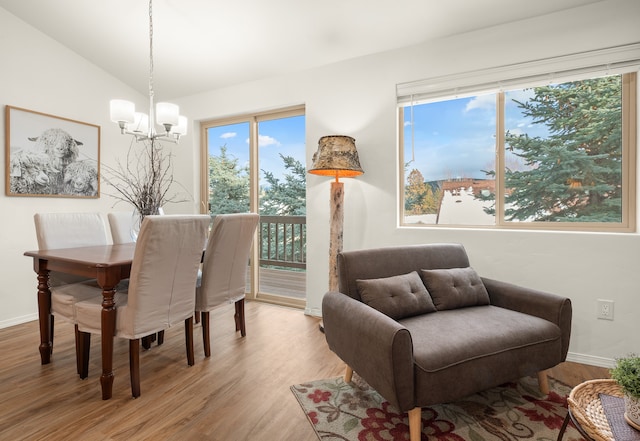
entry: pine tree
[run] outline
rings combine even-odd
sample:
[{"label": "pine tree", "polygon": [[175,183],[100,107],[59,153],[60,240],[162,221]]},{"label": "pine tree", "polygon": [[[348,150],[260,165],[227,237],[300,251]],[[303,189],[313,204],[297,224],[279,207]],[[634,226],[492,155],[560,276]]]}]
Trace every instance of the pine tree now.
[{"label": "pine tree", "polygon": [[250,212],[249,189],[249,170],[248,166],[239,167],[238,159],[228,155],[226,145],[220,147],[220,156],[210,156],[209,161],[209,196],[210,212],[212,215],[221,214]]},{"label": "pine tree", "polygon": [[535,88],[533,98],[526,102],[515,101],[524,115],[529,117],[537,124],[545,124],[550,135],[544,138],[506,132],[506,149],[524,160],[528,170],[506,170],[505,185],[507,189],[505,218],[512,221],[617,222],[621,221],[622,177],[621,76],[606,77]]},{"label": "pine tree", "polygon": [[263,191],[260,200],[260,213],[263,215],[278,215],[282,216],[301,215],[306,215],[306,168],[301,162],[291,157],[280,154],[286,169],[289,173],[285,173],[283,182],[274,176],[272,172],[262,170],[265,180],[268,184]]}]

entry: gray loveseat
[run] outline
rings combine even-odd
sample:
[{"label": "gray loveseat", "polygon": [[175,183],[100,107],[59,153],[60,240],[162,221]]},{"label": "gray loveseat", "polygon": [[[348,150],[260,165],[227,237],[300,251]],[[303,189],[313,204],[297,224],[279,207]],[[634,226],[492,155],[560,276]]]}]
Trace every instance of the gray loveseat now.
[{"label": "gray loveseat", "polygon": [[572,311],[570,299],[556,295],[478,276],[470,265],[465,249],[460,244],[427,244],[343,252],[338,256],[339,292],[330,291],[324,296],[322,310],[325,334],[329,346],[347,365],[345,380],[350,382],[353,370],[398,409],[409,414],[411,441],[419,441],[421,428],[421,407],[448,402],[538,372],[541,392],[548,393],[547,377],[543,371],[565,360],[569,345]]}]

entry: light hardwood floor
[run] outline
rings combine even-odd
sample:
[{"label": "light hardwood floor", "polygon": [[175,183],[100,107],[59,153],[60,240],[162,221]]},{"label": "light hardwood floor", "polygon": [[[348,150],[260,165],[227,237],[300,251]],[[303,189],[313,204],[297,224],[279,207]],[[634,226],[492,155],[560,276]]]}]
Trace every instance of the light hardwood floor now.
[{"label": "light hardwood floor", "polygon": [[[81,381],[75,372],[73,326],[67,323],[56,323],[54,352],[51,365],[41,366],[39,357],[37,321],[0,330],[0,440],[202,440],[317,441],[316,435],[289,389],[292,384],[343,375],[344,365],[327,347],[324,337],[318,330],[318,319],[303,315],[303,311],[249,301],[246,306],[247,338],[242,338],[234,331],[233,304],[212,311],[212,357],[205,360],[202,350],[201,327],[196,325],[196,365],[187,367],[182,325],[166,331],[165,344],[141,353],[141,398],[131,399],[128,366],[128,343],[120,338],[115,341],[113,399],[102,401],[99,383],[100,369],[100,338],[93,335],[89,378]],[[607,375],[607,369],[564,363],[550,372],[554,377],[572,385],[591,378],[601,378]]]}]

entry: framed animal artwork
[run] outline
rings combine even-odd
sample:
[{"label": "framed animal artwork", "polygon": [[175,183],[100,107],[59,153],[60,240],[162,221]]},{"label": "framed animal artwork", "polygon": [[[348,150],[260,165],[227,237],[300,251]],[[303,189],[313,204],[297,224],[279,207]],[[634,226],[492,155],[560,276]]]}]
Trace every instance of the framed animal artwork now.
[{"label": "framed animal artwork", "polygon": [[5,132],[6,196],[13,196],[85,198],[98,198],[100,194],[100,126],[16,107],[6,106],[5,113]]}]

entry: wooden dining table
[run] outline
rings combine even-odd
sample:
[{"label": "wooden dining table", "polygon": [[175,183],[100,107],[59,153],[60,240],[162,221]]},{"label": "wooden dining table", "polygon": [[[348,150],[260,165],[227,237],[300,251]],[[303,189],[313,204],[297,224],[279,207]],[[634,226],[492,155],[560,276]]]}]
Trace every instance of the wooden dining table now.
[{"label": "wooden dining table", "polygon": [[136,243],[124,244],[29,251],[23,254],[33,258],[33,266],[36,273],[38,282],[37,291],[40,338],[40,344],[39,348],[42,364],[50,363],[53,346],[52,341],[51,293],[49,286],[49,274],[53,271],[96,279],[98,284],[102,289],[103,297],[101,319],[102,371],[100,379],[103,400],[111,399],[112,393],[112,387],[114,379],[113,366],[113,349],[117,308],[114,299],[117,284],[122,280],[129,278]]}]

